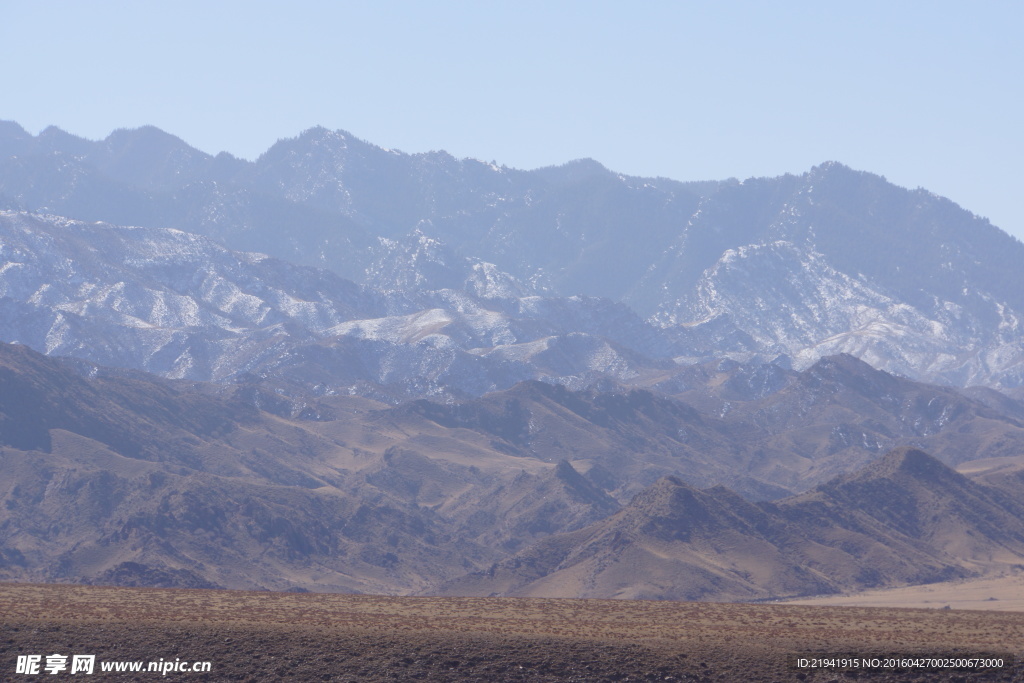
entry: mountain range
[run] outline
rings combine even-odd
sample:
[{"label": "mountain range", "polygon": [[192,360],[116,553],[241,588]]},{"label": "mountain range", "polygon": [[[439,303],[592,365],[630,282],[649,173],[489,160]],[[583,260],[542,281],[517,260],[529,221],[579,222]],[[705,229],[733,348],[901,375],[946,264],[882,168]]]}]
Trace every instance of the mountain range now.
[{"label": "mountain range", "polygon": [[[46,232],[47,214],[85,222],[69,225],[87,243],[99,238],[95,221],[153,229],[151,240],[166,242],[163,259],[186,249],[168,228],[188,232],[192,250],[227,249],[220,257],[258,267],[253,251],[319,270],[290,267],[291,288],[297,305],[326,315],[305,328],[317,336],[309,355],[337,356],[365,342],[395,345],[406,384],[421,366],[424,373],[410,386],[399,386],[400,396],[437,394],[466,372],[476,375],[459,389],[478,394],[530,377],[583,386],[598,374],[643,374],[652,363],[715,357],[770,360],[784,354],[798,370],[829,354],[850,353],[877,367],[919,380],[958,386],[983,385],[1013,393],[1023,383],[1021,333],[1023,244],[950,201],[925,191],[899,188],[874,175],[827,162],[799,176],[689,183],[622,176],[589,159],[528,172],[436,153],[410,155],[373,146],[344,132],[316,128],[276,144],[254,162],[205,154],[152,127],[115,132],[103,141],[87,141],[51,127],[34,137],[9,121],[0,127],[0,207],[7,206],[5,243],[15,222]],[[35,281],[3,299],[34,307],[87,305],[93,293],[117,286],[134,287],[148,266],[122,254],[127,247],[112,239],[94,245],[97,263],[114,261],[118,267],[80,276],[86,286],[51,303],[24,298]],[[217,269],[208,277],[178,280],[172,292],[198,302],[226,292]],[[199,338],[153,370],[168,375],[188,363],[218,364]],[[338,311],[335,297],[356,287],[390,304]],[[70,259],[60,239],[49,249],[38,242],[22,247],[25,259]],[[553,368],[519,366],[543,352],[578,361]],[[142,360],[113,355],[92,361],[144,368]],[[456,356],[473,370],[439,368]],[[286,306],[290,301],[248,302],[255,306]],[[376,383],[403,385],[383,372]],[[424,346],[453,343],[448,352]],[[224,316],[239,315],[239,301]]]},{"label": "mountain range", "polygon": [[[1024,550],[1024,515],[1006,473],[1020,472],[1024,423],[952,390],[899,380],[850,357],[826,358],[767,397],[748,399],[726,420],[682,400],[638,388],[598,393],[533,382],[452,405],[419,400],[395,406],[356,396],[326,396],[298,408],[257,383],[232,387],[170,380],[43,356],[22,345],[0,345],[0,501],[0,578],[8,580],[416,594],[426,593],[753,600],[972,576],[1019,564]],[[881,445],[861,450],[823,432],[808,449],[809,429],[762,421],[783,392],[804,405],[810,425],[842,409],[896,442],[926,442],[952,463],[963,455],[964,438],[976,438],[973,481],[911,445],[881,456]],[[856,392],[821,392],[823,382],[839,380],[857,389],[886,381],[896,412],[888,424],[878,423]],[[788,459],[770,450],[779,439],[795,448]],[[706,400],[725,383],[713,376]],[[997,475],[1012,488],[985,481]],[[739,485],[746,499],[722,484]]]},{"label": "mountain range", "polygon": [[800,175],[690,183],[619,175],[590,159],[527,172],[437,152],[409,155],[319,127],[279,142],[255,161],[208,155],[153,127],[117,131],[102,141],[83,140],[52,127],[33,137],[11,121],[0,123],[0,463],[0,579],[145,585],[371,592],[751,600],[968,577],[1017,565],[1024,550],[1024,460],[1023,244],[949,200],[829,161]]},{"label": "mountain range", "polygon": [[578,531],[554,535],[487,569],[449,582],[440,589],[443,594],[548,597],[565,596],[638,599],[747,600],[844,591],[912,583],[926,583],[970,576],[972,564],[1015,563],[1024,554],[1024,507],[996,489],[977,485],[918,449],[902,447],[857,472],[837,478],[806,493],[772,503],[752,504],[722,486],[700,491],[673,477],[665,477],[639,494],[620,512]]}]

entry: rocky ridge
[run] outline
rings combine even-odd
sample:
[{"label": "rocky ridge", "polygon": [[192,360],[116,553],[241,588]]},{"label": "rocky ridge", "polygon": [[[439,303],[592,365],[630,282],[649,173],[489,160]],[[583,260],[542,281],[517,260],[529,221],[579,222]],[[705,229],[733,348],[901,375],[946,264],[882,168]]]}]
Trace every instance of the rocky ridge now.
[{"label": "rocky ridge", "polygon": [[[52,127],[35,137],[9,121],[0,128],[0,197],[9,208],[114,224],[176,229],[212,238],[235,251],[270,253],[298,264],[323,268],[365,287],[412,297],[404,306],[379,313],[386,318],[434,308],[417,296],[424,291],[460,291],[478,299],[522,301],[531,297],[602,297],[630,307],[653,343],[640,350],[655,360],[721,357],[770,359],[784,353],[800,369],[829,354],[850,353],[877,367],[920,380],[962,386],[981,384],[1013,393],[1024,383],[1020,326],[1023,244],[950,201],[921,190],[900,189],[877,176],[827,162],[799,176],[693,183],[622,176],[588,159],[530,172],[434,153],[410,155],[377,147],[344,132],[316,128],[277,143],[255,162],[203,154],[153,127],[117,132],[101,142],[82,140]],[[410,383],[403,391],[443,392],[440,385],[459,382],[447,377]],[[492,352],[495,359],[533,353],[531,348]],[[470,381],[465,388],[475,394],[501,385]],[[613,339],[616,322],[605,319],[598,336]],[[484,356],[500,343],[458,348]]]}]

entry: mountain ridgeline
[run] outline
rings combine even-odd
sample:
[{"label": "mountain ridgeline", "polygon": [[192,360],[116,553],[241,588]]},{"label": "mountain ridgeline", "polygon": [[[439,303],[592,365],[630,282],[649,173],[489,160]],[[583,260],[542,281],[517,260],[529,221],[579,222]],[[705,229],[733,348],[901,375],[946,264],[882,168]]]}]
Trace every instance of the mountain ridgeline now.
[{"label": "mountain ridgeline", "polygon": [[[316,307],[326,297],[322,284],[332,276],[377,296],[376,304],[333,313],[305,338],[321,347],[298,355],[376,355],[360,345],[400,344],[389,350],[425,372],[398,382],[369,367],[362,377],[332,378],[333,383],[394,384],[399,396],[438,394],[448,385],[477,394],[532,377],[583,386],[600,374],[622,379],[676,358],[787,356],[799,369],[826,355],[848,353],[910,378],[961,386],[980,384],[1012,392],[1024,384],[1020,320],[1024,305],[1023,244],[945,198],[893,186],[880,177],[828,162],[798,176],[690,183],[622,176],[590,160],[523,172],[437,152],[411,155],[374,146],[343,132],[316,128],[277,143],[254,162],[204,154],[154,127],[117,131],[102,141],[85,141],[52,127],[34,137],[10,121],[0,126],[0,202],[6,205],[4,242],[31,223],[43,231],[53,219],[17,213],[23,211],[153,230],[171,228],[214,240],[218,250],[268,253],[298,265],[274,268],[292,287],[283,288],[296,303]],[[62,224],[79,235],[76,253],[45,254],[43,245],[26,245],[25,257],[74,259],[95,240],[96,258],[116,261],[119,273],[81,275],[91,285],[52,303],[29,298],[43,282],[22,280],[26,294],[4,293],[9,305],[30,304],[42,325],[59,326],[42,308],[97,307],[88,293],[122,284],[132,287],[147,264],[124,257],[95,227]],[[172,374],[190,361],[242,372],[209,356],[208,327],[190,326],[196,337],[145,355],[169,358],[162,366],[110,355],[88,359]],[[203,306],[218,283],[202,279],[159,284]],[[438,309],[429,328],[452,342],[448,355],[421,348],[433,342],[408,314]],[[486,336],[448,334],[468,308],[480,313],[468,326]],[[533,363],[542,348],[568,361],[555,368]],[[46,351],[89,356],[86,342]],[[213,379],[217,372],[195,370],[195,379]],[[167,242],[166,233],[154,232],[148,239]],[[249,357],[242,364],[259,368],[260,359]],[[4,271],[0,288],[18,273]],[[452,375],[476,374],[462,382]]]},{"label": "mountain ridgeline", "polygon": [[1024,563],[1024,373],[1024,245],[951,201],[830,162],[795,176],[699,182],[627,177],[588,159],[526,172],[437,152],[409,155],[319,127],[279,142],[254,161],[205,154],[155,127],[116,131],[103,141],[83,140],[53,127],[33,136],[14,123],[0,121],[0,470],[0,580],[374,593],[754,600],[904,585],[1014,571]]},{"label": "mountain ridgeline", "polygon": [[772,503],[752,504],[721,487],[700,491],[673,477],[664,478],[639,494],[617,514],[577,531],[553,535],[500,563],[445,584],[440,592],[452,595],[554,597],[566,595],[633,599],[744,600],[845,591],[962,578],[971,574],[977,562],[1016,561],[1024,552],[1024,507],[1000,491],[975,484],[918,449],[904,448],[892,451],[873,465],[802,494]]},{"label": "mountain ridgeline", "polygon": [[[804,372],[786,371],[778,391],[759,396],[756,371],[743,366],[693,368],[688,391],[673,397],[643,389],[580,392],[536,381],[450,405],[417,400],[396,407],[357,396],[321,396],[296,404],[256,382],[228,387],[179,381],[43,356],[22,345],[0,345],[0,579],[125,585],[419,594],[738,600],[805,595],[919,583],[1010,570],[1024,561],[1024,508],[1018,503],[1024,421],[954,391],[891,377],[851,357],[827,358]],[[946,463],[909,444],[927,445]],[[793,405],[802,405],[803,420],[792,420]],[[723,393],[734,408],[722,415]],[[948,464],[974,472],[971,480]]]}]

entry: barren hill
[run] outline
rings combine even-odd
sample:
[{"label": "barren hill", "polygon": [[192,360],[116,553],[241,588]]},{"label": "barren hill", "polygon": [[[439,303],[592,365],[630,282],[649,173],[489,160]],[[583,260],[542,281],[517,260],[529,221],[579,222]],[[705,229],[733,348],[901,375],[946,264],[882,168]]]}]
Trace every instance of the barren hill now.
[{"label": "barren hill", "polygon": [[968,561],[976,561],[979,566],[1017,562],[1024,552],[1024,505],[999,489],[971,481],[920,450],[905,447],[894,451],[857,472],[842,476],[807,493],[775,503],[789,521],[813,520],[815,533],[825,537],[831,529],[855,530],[881,538],[889,534],[913,540],[929,551]]},{"label": "barren hill", "polygon": [[998,490],[973,483],[920,450],[905,448],[894,451],[857,473],[842,476],[809,492],[772,503],[753,504],[721,487],[699,491],[670,476],[639,494],[621,512],[579,531],[552,536],[489,568],[445,584],[441,590],[448,595],[501,595],[547,597],[565,595],[606,598],[735,600],[794,596],[940,581],[1019,563],[1024,557],[1024,518],[1019,507]]},{"label": "barren hill", "polygon": [[[998,434],[999,447],[973,455],[1001,455],[1021,434],[1016,418],[951,391],[888,377],[849,357],[832,362],[887,388],[888,423],[863,390],[859,402],[840,391],[820,390],[828,360],[803,373],[785,371],[775,390],[731,398],[732,413],[717,411],[721,373],[710,373],[677,399],[634,387],[578,392],[533,381],[475,399],[445,404],[417,401],[394,407],[353,396],[288,397],[255,380],[228,387],[167,380],[42,356],[21,345],[0,345],[0,459],[7,475],[0,487],[0,576],[13,579],[171,586],[208,586],[402,593],[428,592],[467,573],[489,592],[529,592],[537,594],[750,599],[964,575],[1020,552],[1019,511],[1002,493],[968,481],[935,462],[936,482],[920,480],[885,459],[852,476],[773,504],[755,504],[717,484],[738,484],[751,499],[781,497],[784,483],[807,490],[824,467],[841,468],[851,452],[870,461],[873,449],[830,448],[796,438],[802,425],[763,417],[795,403],[809,416],[843,414],[846,421],[898,438],[899,429],[932,407],[950,420],[928,423],[928,439],[964,444],[964,431]],[[764,467],[769,446],[778,439],[804,444],[795,459],[823,463],[819,468]],[[919,509],[920,534],[888,506],[894,499]],[[743,378],[743,365],[723,369],[725,378]]]}]

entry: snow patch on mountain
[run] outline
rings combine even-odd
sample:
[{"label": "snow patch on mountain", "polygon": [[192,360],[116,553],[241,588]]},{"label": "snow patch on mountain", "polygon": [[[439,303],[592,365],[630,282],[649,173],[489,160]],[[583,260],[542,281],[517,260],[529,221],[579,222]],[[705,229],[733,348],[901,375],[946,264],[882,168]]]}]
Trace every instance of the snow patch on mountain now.
[{"label": "snow patch on mountain", "polygon": [[987,292],[963,292],[970,307],[933,297],[933,304],[925,310],[901,301],[862,275],[850,276],[831,266],[824,255],[809,245],[780,241],[752,244],[726,250],[714,265],[703,273],[690,297],[682,297],[663,307],[654,319],[663,326],[682,326],[727,353],[755,353],[764,358],[784,353],[794,359],[794,368],[806,368],[823,357],[846,352],[884,370],[907,376],[957,385],[984,384],[1008,387],[1018,386],[1024,361],[1024,345],[1018,333],[1019,314]]},{"label": "snow patch on mountain", "polygon": [[[0,338],[25,343],[51,354],[74,356],[106,365],[136,368],[175,378],[226,381],[252,374],[285,378],[302,383],[313,378],[322,391],[338,391],[367,382],[383,384],[402,395],[443,395],[453,390],[477,394],[503,388],[523,379],[539,378],[581,386],[603,374],[626,378],[652,363],[637,346],[657,347],[650,340],[661,333],[618,304],[584,297],[563,300],[532,297],[526,301],[507,295],[516,284],[490,264],[468,263],[467,271],[479,275],[481,287],[379,291],[357,286],[326,271],[296,266],[259,254],[229,251],[212,240],[177,231],[80,222],[17,212],[1,212],[0,217]],[[422,234],[415,239],[423,262],[442,263],[436,252],[444,246]],[[516,346],[539,341],[550,353],[518,354]],[[473,289],[502,296],[481,297]]]}]

